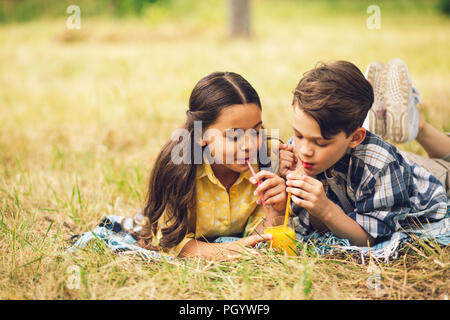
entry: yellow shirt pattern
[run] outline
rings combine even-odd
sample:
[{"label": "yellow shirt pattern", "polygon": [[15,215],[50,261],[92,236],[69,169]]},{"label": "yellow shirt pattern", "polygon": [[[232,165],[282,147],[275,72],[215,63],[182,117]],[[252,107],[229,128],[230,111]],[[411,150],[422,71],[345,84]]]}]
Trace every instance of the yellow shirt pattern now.
[{"label": "yellow shirt pattern", "polygon": [[[192,239],[196,239],[204,241],[222,236],[235,236],[244,233],[251,233],[262,220],[265,216],[264,208],[256,203],[257,198],[254,194],[256,186],[250,183],[249,178],[252,176],[250,170],[240,174],[238,178],[230,188],[228,193],[226,189],[215,176],[210,165],[206,163],[197,166],[196,186],[197,208],[195,226],[191,225],[187,228],[196,232],[188,232],[182,241],[174,247],[166,250],[166,253],[172,256],[178,256],[184,246]],[[161,231],[159,227],[156,238],[157,242],[162,236]],[[166,221],[166,217],[164,213],[160,221]],[[258,165],[253,165],[256,172],[258,171]]]},{"label": "yellow shirt pattern", "polygon": [[[174,247],[164,251],[171,256],[178,256],[181,251],[188,241],[195,239],[205,241],[222,236],[234,236],[252,233],[254,230],[265,217],[264,208],[256,203],[257,198],[254,194],[256,186],[250,183],[249,179],[252,175],[250,169],[241,174],[228,191],[215,176],[209,163],[197,164],[196,189],[197,210],[195,219],[189,219],[188,231],[182,241]],[[271,168],[278,174],[278,144],[270,153],[272,161],[276,166]],[[165,212],[161,217],[155,241],[158,243],[162,236],[161,229],[167,220]],[[258,173],[259,169],[257,164],[253,164],[254,171]]]}]

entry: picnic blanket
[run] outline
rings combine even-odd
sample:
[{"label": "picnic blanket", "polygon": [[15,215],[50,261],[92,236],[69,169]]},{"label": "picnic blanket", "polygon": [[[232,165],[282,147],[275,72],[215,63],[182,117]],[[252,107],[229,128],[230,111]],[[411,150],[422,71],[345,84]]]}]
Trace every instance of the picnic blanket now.
[{"label": "picnic blanket", "polygon": [[[315,253],[319,255],[332,254],[336,251],[356,252],[360,254],[363,262],[365,258],[383,259],[386,263],[393,259],[397,258],[399,249],[403,247],[405,243],[410,242],[416,237],[420,239],[424,239],[437,242],[438,244],[446,246],[450,245],[450,199],[447,208],[447,213],[444,219],[422,226],[413,232],[394,232],[390,237],[370,248],[364,247],[352,246],[348,239],[340,239],[330,232],[321,235],[316,233],[306,236],[296,233],[296,240],[303,243],[310,242]],[[128,218],[123,216],[109,215],[103,219],[99,225],[93,230],[79,235],[75,235],[71,237],[72,246],[68,249],[71,253],[80,248],[86,247],[89,242],[95,239],[102,240],[110,251],[121,255],[128,254],[137,254],[148,261],[152,261],[164,259],[170,260],[177,259],[163,253],[142,248],[138,244],[137,240],[133,237],[132,232],[139,233],[142,226],[143,217],[140,211],[132,218]],[[236,237],[219,237],[214,242],[218,243],[235,241],[241,238]]]}]

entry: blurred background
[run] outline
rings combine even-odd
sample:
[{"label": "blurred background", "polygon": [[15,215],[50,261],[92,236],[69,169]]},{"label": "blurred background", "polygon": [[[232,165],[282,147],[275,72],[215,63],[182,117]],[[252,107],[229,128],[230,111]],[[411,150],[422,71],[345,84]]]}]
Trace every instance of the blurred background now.
[{"label": "blurred background", "polygon": [[[421,111],[427,120],[440,129],[450,132],[450,1],[436,0],[353,1],[349,0],[102,0],[0,0],[0,197],[4,196],[4,206],[13,206],[16,196],[27,204],[31,213],[36,208],[54,208],[63,214],[69,214],[74,222],[94,223],[106,212],[116,211],[126,214],[138,208],[143,200],[149,171],[158,152],[173,130],[184,122],[190,92],[199,79],[214,71],[233,71],[241,74],[254,86],[262,100],[264,125],[270,129],[279,129],[281,138],[286,141],[292,133],[290,127],[292,92],[304,72],[314,67],[318,62],[341,59],[353,62],[364,72],[367,65],[374,60],[385,62],[394,57],[402,58],[408,65],[413,83],[420,90],[422,102]],[[79,198],[89,202],[90,206],[71,208],[70,197],[74,198],[75,182]],[[398,147],[423,154],[423,150],[415,141]],[[72,5],[79,6],[79,15],[67,9]],[[374,4],[380,11],[367,11]]]}]

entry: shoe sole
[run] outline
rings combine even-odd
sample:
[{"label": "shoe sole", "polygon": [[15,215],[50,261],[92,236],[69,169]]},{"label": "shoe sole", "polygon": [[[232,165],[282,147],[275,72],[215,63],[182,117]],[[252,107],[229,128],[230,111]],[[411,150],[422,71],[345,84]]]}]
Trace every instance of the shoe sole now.
[{"label": "shoe sole", "polygon": [[386,104],[386,128],[389,133],[389,138],[395,143],[403,143],[407,141],[409,136],[408,107],[411,89],[411,83],[407,67],[405,63],[399,59],[392,59],[387,64],[383,74],[384,99]]},{"label": "shoe sole", "polygon": [[382,74],[385,67],[383,63],[379,62],[372,62],[368,67],[365,74],[366,78],[371,84],[373,88],[374,94],[374,100],[373,104],[368,113],[368,120],[369,130],[378,135],[384,139],[387,135],[384,109],[385,105],[384,100],[382,80]]}]

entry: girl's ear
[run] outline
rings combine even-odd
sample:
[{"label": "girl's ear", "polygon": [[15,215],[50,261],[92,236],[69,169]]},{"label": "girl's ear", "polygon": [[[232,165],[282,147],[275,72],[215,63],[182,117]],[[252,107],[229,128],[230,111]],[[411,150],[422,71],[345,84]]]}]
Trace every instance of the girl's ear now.
[{"label": "girl's ear", "polygon": [[194,140],[203,147],[206,146],[207,142],[203,137],[199,138]]},{"label": "girl's ear", "polygon": [[364,140],[366,136],[366,129],[362,127],[357,128],[355,131],[352,135],[349,146],[350,148],[354,148],[364,141]]}]

